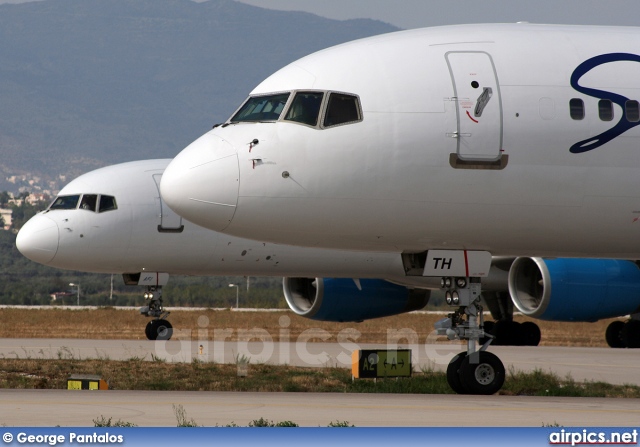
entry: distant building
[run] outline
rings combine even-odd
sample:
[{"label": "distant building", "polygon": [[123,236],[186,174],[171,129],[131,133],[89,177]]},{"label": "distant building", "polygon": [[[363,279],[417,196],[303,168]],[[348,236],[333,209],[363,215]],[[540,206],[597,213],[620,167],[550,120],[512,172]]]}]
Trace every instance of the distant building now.
[{"label": "distant building", "polygon": [[63,302],[64,301],[64,297],[69,296],[73,296],[74,294],[67,292],[56,292],[52,294],[50,294],[50,296],[52,301],[59,301]]},{"label": "distant building", "polygon": [[49,197],[47,194],[41,193],[31,193],[25,200],[28,204],[34,205],[39,202],[45,202],[49,201]]},{"label": "distant building", "polygon": [[11,227],[12,223],[12,210],[10,209],[0,209],[0,214],[4,223],[4,225],[3,229],[8,231]]}]

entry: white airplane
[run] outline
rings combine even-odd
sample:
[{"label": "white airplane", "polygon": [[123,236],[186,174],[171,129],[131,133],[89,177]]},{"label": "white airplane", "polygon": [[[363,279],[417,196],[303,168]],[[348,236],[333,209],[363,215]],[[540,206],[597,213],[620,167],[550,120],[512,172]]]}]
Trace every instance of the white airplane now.
[{"label": "white airplane", "polygon": [[[170,274],[209,275],[302,275],[284,280],[284,292],[290,307],[304,317],[342,321],[363,319],[379,315],[363,308],[352,315],[335,302],[317,313],[311,310],[312,305],[293,299],[293,289],[320,283],[322,289],[322,302],[316,300],[317,296],[304,298],[315,302],[315,309],[341,297],[356,307],[360,305],[353,281],[328,280],[333,288],[325,287],[325,279],[312,277],[320,272],[337,277],[351,274],[360,277],[380,275],[398,284],[411,287],[439,288],[439,280],[403,276],[399,262],[399,254],[379,253],[368,254],[318,249],[308,249],[259,243],[222,235],[182,221],[163,204],[158,191],[157,184],[169,160],[149,160],[112,166],[87,173],[68,184],[45,212],[34,217],[19,231],[17,246],[26,257],[48,266],[79,271],[123,274],[126,283],[154,288],[145,293],[151,304],[144,307],[144,315],[154,317],[147,327],[146,334],[150,339],[171,337],[171,326],[162,307],[161,289]],[[489,287],[485,287],[483,298],[496,323],[487,320],[483,328],[496,337],[492,344],[525,345],[538,345],[541,331],[533,322],[520,324],[513,321],[514,304],[508,294],[507,273],[514,259],[496,259],[493,263]],[[582,306],[579,314],[564,302],[548,295],[543,301],[532,303],[514,302],[525,314],[536,318],[557,321],[590,321],[629,314],[637,308],[637,300],[630,294],[626,300],[615,300],[607,307],[598,302]],[[627,340],[623,323],[616,320],[606,338],[613,347],[633,346],[634,339]],[[590,261],[582,267],[587,269],[587,278],[601,267],[596,261]],[[557,261],[556,275],[566,269],[565,264],[584,261],[563,259]],[[349,296],[337,295],[336,286],[345,287]],[[386,315],[406,308],[396,309],[392,306],[380,313]],[[380,282],[376,286],[389,293],[387,284]],[[367,293],[373,292],[372,283],[365,281]]]},{"label": "white airplane", "polygon": [[[143,314],[155,318],[148,323],[145,332],[149,339],[169,339],[172,333],[172,325],[165,319],[168,314],[163,307],[162,289],[171,275],[206,275],[285,276],[284,291],[289,306],[297,313],[306,317],[329,321],[358,321],[420,309],[428,303],[430,289],[437,288],[437,281],[425,278],[406,278],[401,260],[397,254],[299,248],[241,239],[213,232],[185,221],[170,210],[161,199],[158,186],[164,169],[170,163],[169,159],[132,162],[99,169],[83,175],[67,184],[46,210],[31,218],[18,233],[16,244],[22,254],[35,262],[58,268],[90,272],[123,274],[125,284],[147,286],[148,305],[141,310]],[[496,277],[501,277],[499,288],[506,291],[506,274],[496,271]],[[317,274],[330,279],[315,278]]]},{"label": "white airplane", "polygon": [[[505,369],[498,358],[476,344],[485,333],[477,318],[482,279],[487,276],[492,258],[521,256],[510,267],[509,288],[513,298],[534,305],[554,293],[578,314],[586,302],[608,304],[626,295],[640,296],[640,274],[634,262],[640,258],[640,153],[637,148],[640,136],[640,28],[517,24],[449,26],[407,31],[359,40],[312,54],[281,69],[258,85],[231,118],[191,144],[169,164],[160,187],[167,204],[182,216],[199,225],[234,236],[305,246],[399,252],[409,277],[441,277],[449,299],[458,309],[451,319],[439,325],[440,333],[467,341],[467,351],[453,360],[448,369],[449,383],[455,391],[490,394],[501,387]],[[557,263],[541,257],[605,258],[586,288],[580,281],[585,267],[578,262],[567,263],[559,275]],[[640,323],[635,319],[628,331],[640,340]]]}]

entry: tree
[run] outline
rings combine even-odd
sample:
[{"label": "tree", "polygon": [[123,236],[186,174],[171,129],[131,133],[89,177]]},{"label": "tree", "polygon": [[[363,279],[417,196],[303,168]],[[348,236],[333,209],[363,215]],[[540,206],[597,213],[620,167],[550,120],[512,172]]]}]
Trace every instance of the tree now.
[{"label": "tree", "polygon": [[[38,212],[45,209],[48,205],[47,202],[41,201],[35,203],[34,205],[30,204],[23,200],[20,205],[14,204],[11,205],[12,213],[12,227],[17,230],[21,228],[23,224],[36,214]],[[21,197],[26,193],[21,193],[20,196]]]},{"label": "tree", "polygon": [[6,191],[2,191],[1,193],[0,191],[0,208],[4,208],[7,206],[8,202],[11,198],[10,194]]}]

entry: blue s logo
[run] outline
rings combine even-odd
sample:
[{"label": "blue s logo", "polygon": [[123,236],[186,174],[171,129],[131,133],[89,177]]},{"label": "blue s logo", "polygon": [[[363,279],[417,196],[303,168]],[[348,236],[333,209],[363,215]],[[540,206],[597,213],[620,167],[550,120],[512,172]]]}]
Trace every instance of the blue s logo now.
[{"label": "blue s logo", "polygon": [[[571,86],[576,90],[586,95],[601,99],[607,99],[620,106],[624,112],[625,104],[629,99],[621,95],[614,93],[582,86],[579,83],[580,78],[594,68],[604,64],[612,62],[625,61],[640,62],[640,55],[625,53],[612,53],[596,56],[587,60],[579,65],[572,74],[570,81]],[[623,112],[623,115],[615,126],[600,134],[574,144],[570,149],[570,153],[583,153],[597,148],[607,143],[633,127],[640,125],[640,122],[630,122]]]}]

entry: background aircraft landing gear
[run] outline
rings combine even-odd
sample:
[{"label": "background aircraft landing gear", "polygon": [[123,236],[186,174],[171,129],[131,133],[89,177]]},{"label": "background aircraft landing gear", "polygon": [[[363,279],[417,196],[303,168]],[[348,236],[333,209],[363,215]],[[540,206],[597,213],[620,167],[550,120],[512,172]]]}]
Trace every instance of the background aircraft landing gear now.
[{"label": "background aircraft landing gear", "polygon": [[[480,293],[481,287],[480,280],[476,278],[442,278],[442,286],[447,290],[445,296],[448,304],[459,308],[446,318],[437,322],[436,327],[438,335],[446,335],[450,340],[458,339],[467,341],[467,351],[460,353],[453,358],[447,367],[447,379],[451,388],[458,394],[477,394],[488,395],[493,394],[500,390],[505,381],[505,367],[498,357],[486,350],[495,336],[484,332],[483,310],[480,304]],[[476,348],[480,339],[486,340],[478,351]]]},{"label": "background aircraft landing gear", "polygon": [[173,333],[172,325],[165,319],[170,313],[163,308],[162,297],[162,286],[148,286],[144,298],[149,301],[148,305],[141,308],[140,313],[148,317],[154,318],[146,324],[145,331],[146,337],[150,340],[169,340]]},{"label": "background aircraft landing gear", "polygon": [[485,331],[495,336],[495,338],[492,343],[495,346],[538,346],[541,339],[541,332],[539,327],[536,323],[528,321],[520,323],[513,320],[514,307],[513,302],[509,294],[504,292],[483,292],[482,297],[495,322],[489,321],[485,322],[484,327]]},{"label": "background aircraft landing gear", "polygon": [[631,319],[625,322],[618,320],[614,321],[607,327],[605,336],[608,345],[613,348],[640,348],[640,314],[634,314]]}]

